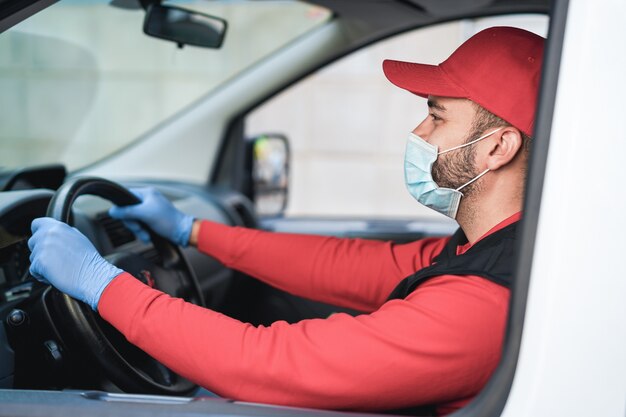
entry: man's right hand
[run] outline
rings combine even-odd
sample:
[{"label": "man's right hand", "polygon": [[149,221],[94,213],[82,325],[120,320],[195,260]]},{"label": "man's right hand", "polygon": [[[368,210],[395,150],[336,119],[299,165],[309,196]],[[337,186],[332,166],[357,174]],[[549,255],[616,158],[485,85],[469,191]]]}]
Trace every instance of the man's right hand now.
[{"label": "man's right hand", "polygon": [[138,222],[142,222],[149,227],[155,232],[176,244],[182,246],[187,246],[194,221],[193,217],[183,213],[174,207],[172,203],[156,189],[151,187],[144,188],[133,188],[129,190],[140,199],[142,203],[126,206],[114,206],[108,211],[111,217],[122,220],[126,226],[130,229],[141,239],[147,242],[149,239],[149,234],[142,228]]}]

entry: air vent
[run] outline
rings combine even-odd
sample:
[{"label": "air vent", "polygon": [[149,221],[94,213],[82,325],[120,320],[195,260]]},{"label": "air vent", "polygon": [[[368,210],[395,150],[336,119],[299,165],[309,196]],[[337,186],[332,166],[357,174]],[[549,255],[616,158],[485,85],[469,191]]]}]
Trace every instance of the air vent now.
[{"label": "air vent", "polygon": [[107,212],[103,212],[98,214],[96,218],[99,223],[104,229],[112,245],[117,248],[118,247],[135,240],[135,236],[133,232],[126,228],[122,222],[109,216]]}]

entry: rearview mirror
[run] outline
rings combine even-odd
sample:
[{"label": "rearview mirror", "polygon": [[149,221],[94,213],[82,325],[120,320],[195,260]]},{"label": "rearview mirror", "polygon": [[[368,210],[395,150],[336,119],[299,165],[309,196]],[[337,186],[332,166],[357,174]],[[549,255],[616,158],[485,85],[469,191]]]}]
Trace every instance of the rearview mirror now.
[{"label": "rearview mirror", "polygon": [[151,4],[147,9],[143,29],[145,34],[177,43],[179,47],[186,45],[190,45],[209,48],[220,48],[226,34],[227,22],[223,19],[174,6],[157,4]]}]

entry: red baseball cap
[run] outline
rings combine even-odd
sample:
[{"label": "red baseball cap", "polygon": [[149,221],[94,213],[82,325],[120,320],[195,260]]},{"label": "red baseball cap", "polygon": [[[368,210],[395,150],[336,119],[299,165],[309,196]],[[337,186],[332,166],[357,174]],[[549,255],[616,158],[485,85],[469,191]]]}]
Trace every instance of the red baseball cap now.
[{"label": "red baseball cap", "polygon": [[456,49],[445,61],[438,65],[431,65],[388,60],[383,61],[383,69],[386,76],[393,84],[425,98],[429,95],[469,99],[531,136],[533,132],[534,118],[543,57],[544,38],[528,31],[511,27],[492,27],[477,33]]}]

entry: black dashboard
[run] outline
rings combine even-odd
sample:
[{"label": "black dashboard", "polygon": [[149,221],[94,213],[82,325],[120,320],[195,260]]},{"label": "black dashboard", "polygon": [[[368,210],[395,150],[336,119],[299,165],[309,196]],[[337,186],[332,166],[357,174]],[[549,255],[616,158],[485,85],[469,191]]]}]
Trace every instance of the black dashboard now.
[{"label": "black dashboard", "polygon": [[[73,349],[71,337],[65,334],[61,324],[50,318],[44,295],[51,291],[50,287],[38,282],[28,274],[30,250],[27,243],[31,233],[31,222],[36,218],[44,216],[55,191],[47,189],[23,189],[0,192],[0,318],[5,326],[0,325],[0,388],[35,388],[52,389],[87,386],[91,383],[67,381],[60,377],[61,370],[48,366],[49,358],[41,362],[42,355],[66,354]],[[120,253],[133,253],[159,265],[161,256],[152,243],[145,243],[139,239],[119,221],[110,217],[107,211],[113,204],[99,197],[85,195],[78,198],[72,208],[71,223],[89,239],[103,256],[114,256]],[[160,190],[177,208],[196,217],[230,225],[247,225],[247,219],[254,217],[250,204],[243,196],[191,184],[155,182],[123,182],[124,187],[153,186]],[[207,307],[221,310],[236,272],[225,267],[214,258],[200,253],[194,248],[179,248],[195,275]]]},{"label": "black dashboard", "polygon": [[[53,191],[42,189],[31,190],[5,191],[0,194],[0,302],[10,301],[24,293],[23,284],[28,280],[29,252],[27,241],[30,236],[30,224],[34,218],[45,216],[48,204],[53,195]],[[101,253],[105,256],[120,250],[132,252],[155,258],[154,248],[138,239],[119,221],[111,218],[107,212],[112,204],[98,197],[83,196],[76,202],[73,212],[74,226],[87,236]],[[129,187],[150,185],[158,188],[180,209],[197,217],[227,224],[235,224],[243,222],[237,212],[220,201],[220,196],[211,194],[206,188],[185,184],[125,183]],[[183,250],[199,280],[202,287],[205,292],[215,285],[214,278],[226,275],[225,270],[217,261],[190,248],[184,248]]]},{"label": "black dashboard", "polygon": [[28,191],[13,191],[0,193],[0,303],[14,300],[28,294],[28,268],[30,264],[29,258],[30,252],[27,245],[27,241],[30,236],[30,224],[33,219],[45,215],[48,204],[53,194],[50,190],[30,190]]}]

